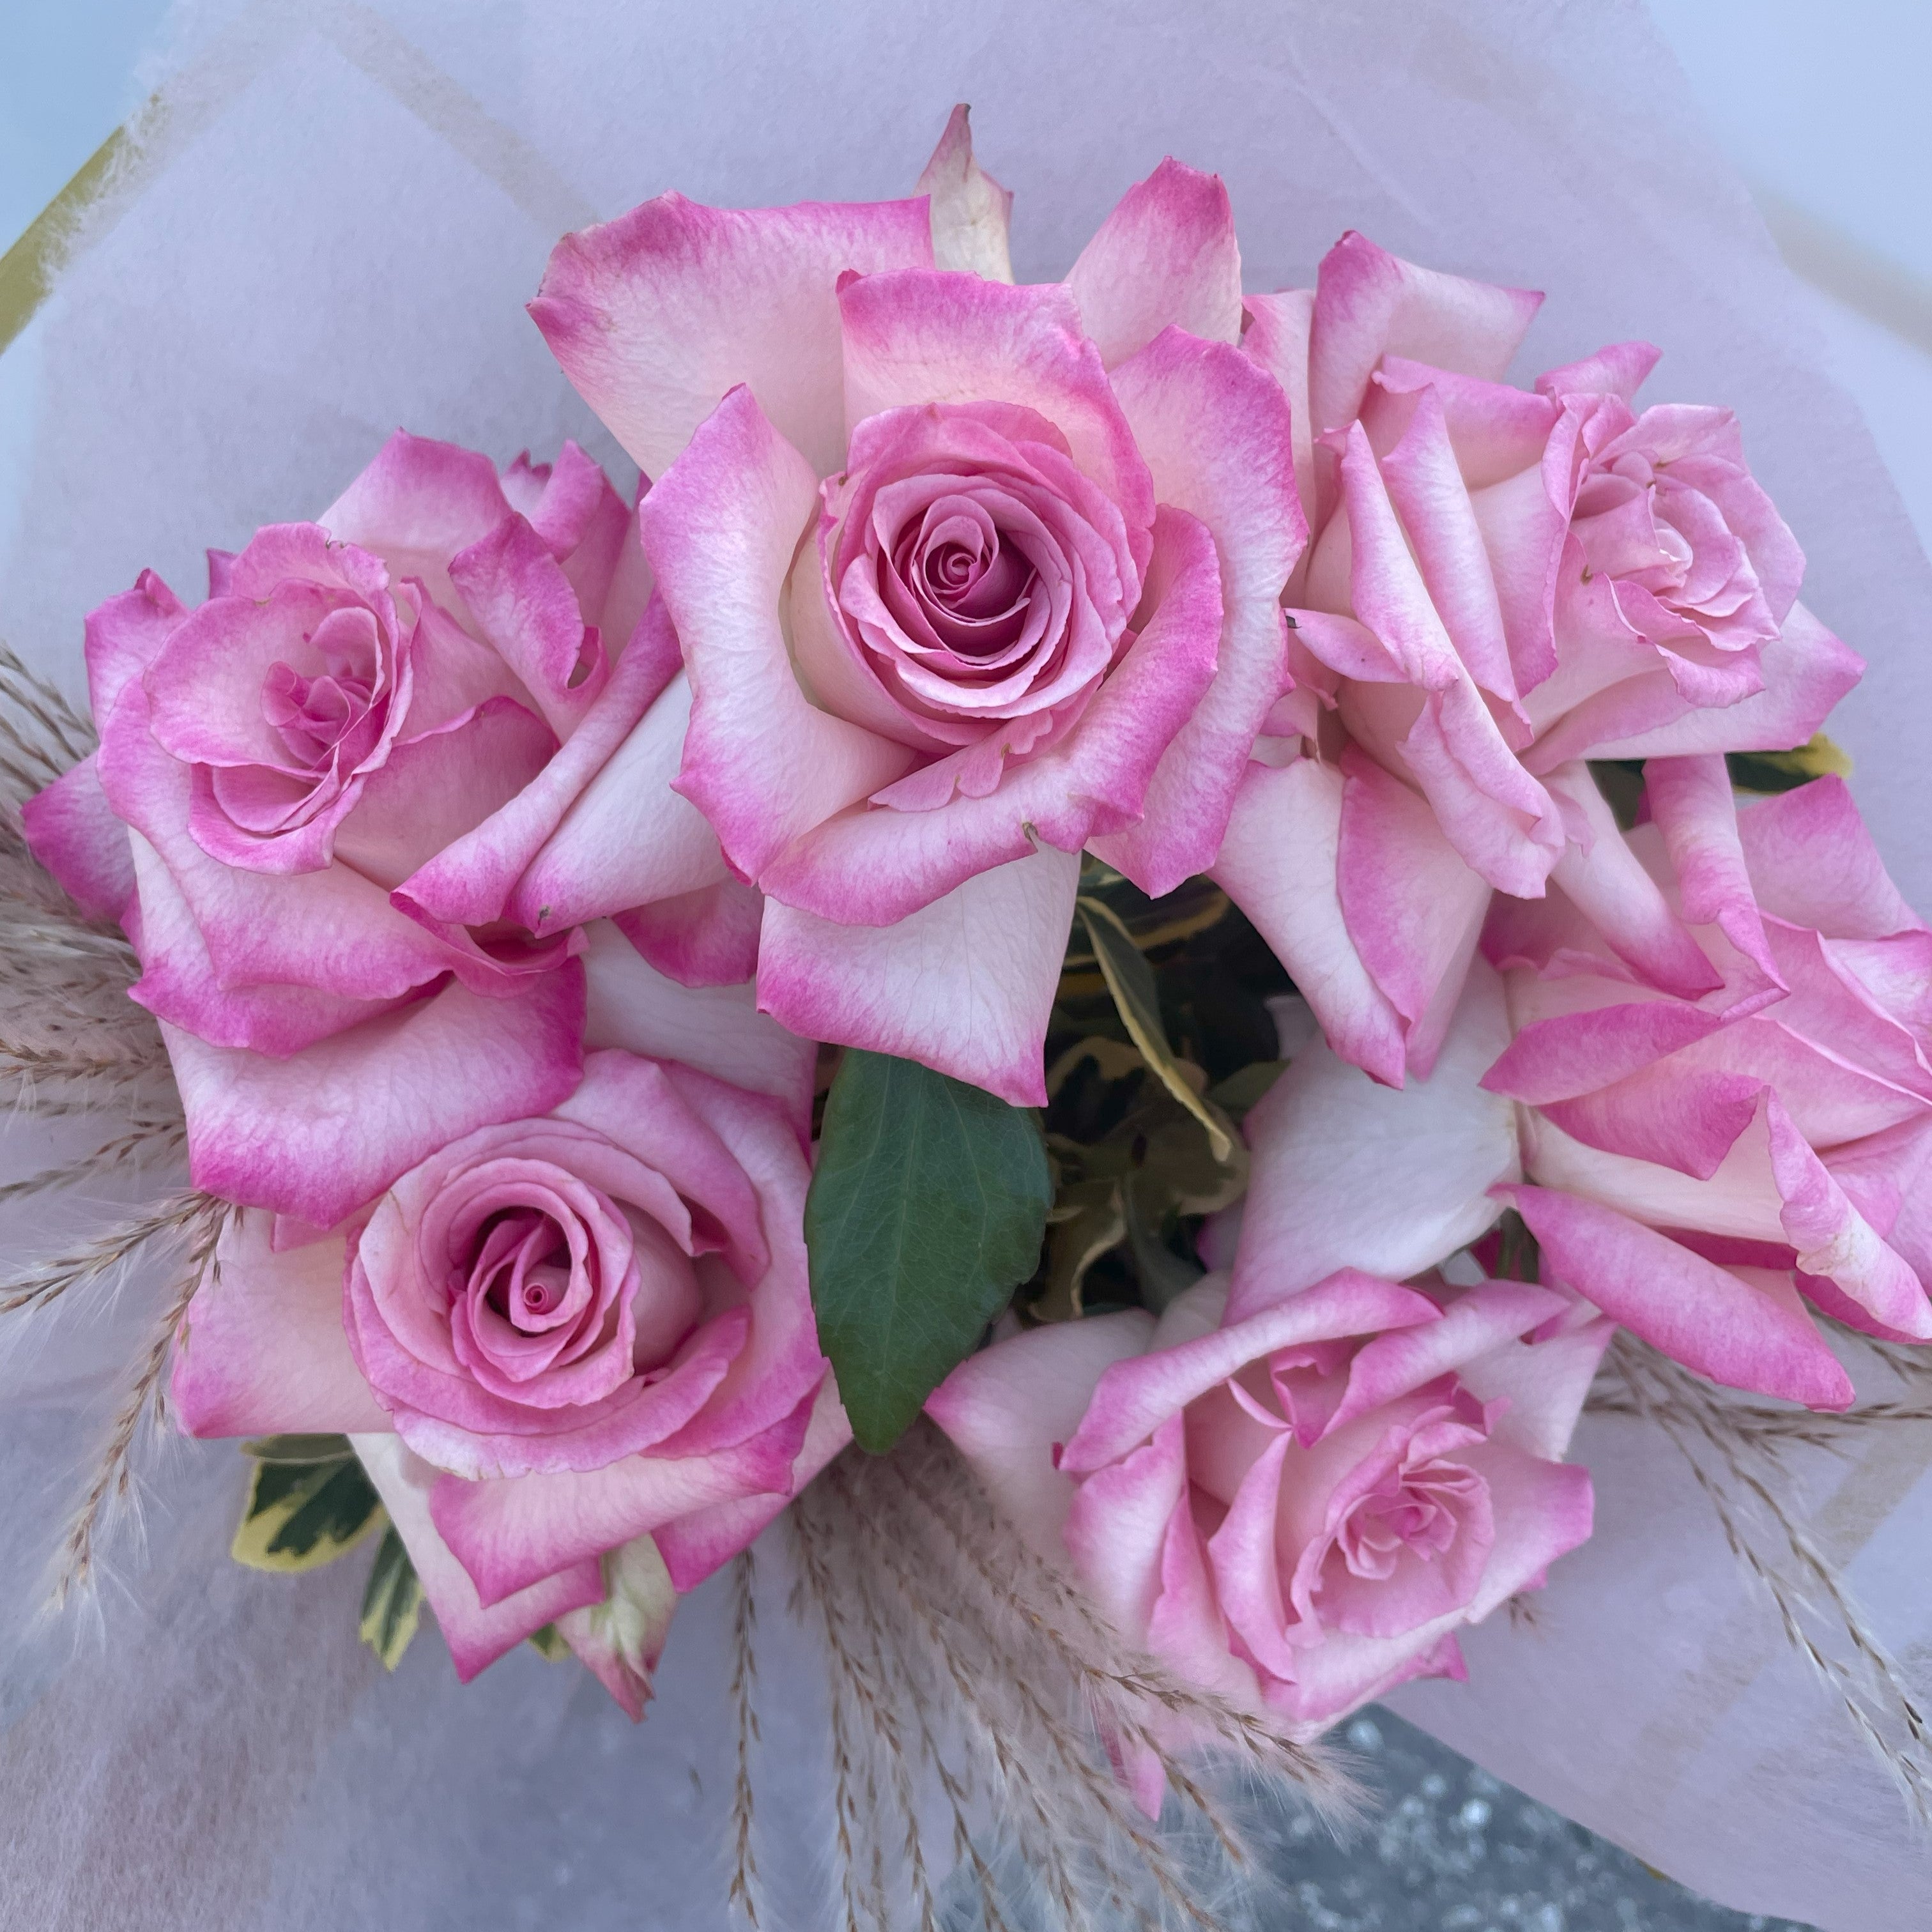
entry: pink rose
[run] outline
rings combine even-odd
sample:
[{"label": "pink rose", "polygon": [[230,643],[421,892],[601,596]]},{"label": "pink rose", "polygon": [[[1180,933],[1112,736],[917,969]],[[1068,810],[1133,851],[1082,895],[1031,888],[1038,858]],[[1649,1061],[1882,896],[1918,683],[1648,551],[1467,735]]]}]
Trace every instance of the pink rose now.
[{"label": "pink rose", "polygon": [[[1594,888],[1533,903],[1498,900],[1484,947],[1503,971],[1513,1039],[1483,1084],[1516,1102],[1526,1185],[1505,1190],[1542,1246],[1545,1277],[1563,1280],[1656,1345],[1716,1380],[1838,1407],[1852,1390],[1793,1292],[1852,1325],[1900,1341],[1932,1340],[1932,932],[1898,896],[1841,781],[1829,777],[1738,809],[1720,758],[1654,759],[1645,768],[1651,822],[1628,836],[1634,866],[1602,844],[1578,880]],[[1681,915],[1718,983],[1695,997],[1637,963],[1665,901]]]},{"label": "pink rose", "polygon": [[1248,298],[1256,321],[1244,341],[1306,406],[1315,435],[1301,454],[1301,480],[1314,536],[1290,601],[1296,690],[1270,720],[1216,873],[1276,947],[1344,1055],[1390,1082],[1431,1066],[1492,889],[1530,898],[1573,875],[1590,840],[1583,759],[1786,748],[1806,741],[1863,665],[1796,602],[1803,556],[1744,461],[1736,422],[1726,410],[1670,404],[1636,412],[1630,399],[1658,356],[1648,344],[1622,344],[1539,378],[1532,394],[1500,382],[1541,298],[1420,270],[1350,234],[1323,261],[1316,290]]},{"label": "pink rose", "polygon": [[[86,910],[124,923],[143,968],[132,994],[164,1023],[187,1108],[194,1178],[212,1191],[330,1222],[445,1137],[560,1100],[577,1078],[581,932],[537,917],[549,854],[618,836],[571,808],[675,668],[675,643],[658,616],[640,622],[649,581],[629,514],[595,464],[569,444],[554,469],[520,460],[501,477],[484,456],[398,434],[320,522],[265,528],[237,556],[210,554],[210,598],[190,610],[152,572],[88,618],[86,659],[101,748],[26,808],[33,848]],[[292,1172],[314,1095],[382,1078],[400,1091],[464,1038],[495,1043],[494,1088],[424,1093],[399,1161],[322,1198],[283,1199],[263,1190]]]},{"label": "pink rose", "polygon": [[1222,184],[1170,162],[1125,198],[1060,285],[1013,287],[1005,274],[1005,196],[975,166],[958,115],[926,176],[930,200],[722,213],[668,196],[560,244],[532,310],[567,374],[655,482],[640,528],[687,666],[635,736],[624,777],[649,825],[596,896],[562,886],[573,907],[647,908],[628,929],[655,958],[680,931],[694,954],[712,917],[743,918],[746,884],[765,894],[756,954],[760,1004],[800,1034],[914,1057],[1022,1102],[1042,1101],[1042,1046],[1084,848],[1160,893],[1212,861],[1256,733],[1286,678],[1280,596],[1303,542],[1287,400],[1261,364],[1241,354],[1238,252]]},{"label": "pink rose", "polygon": [[[184,1429],[196,1436],[340,1431],[351,1434],[404,1538],[465,1678],[542,1624],[603,1608],[560,1628],[626,1702],[638,1703],[670,1602],[748,1544],[848,1435],[814,1334],[801,1228],[808,1168],[800,1131],[809,1102],[810,1050],[736,1004],[737,1036],[721,1050],[758,1059],[772,1091],[752,1092],[679,1063],[610,1048],[589,1053],[576,1090],[542,1117],[484,1127],[431,1154],[340,1232],[325,1237],[262,1214],[238,1216],[190,1305],[173,1366],[173,1399]],[[658,1019],[688,1023],[716,998],[668,991]]]},{"label": "pink rose", "polygon": [[[1608,824],[1570,880],[1536,902],[1498,898],[1484,940],[1490,963],[1475,962],[1435,1070],[1400,1092],[1375,1084],[1318,1041],[1303,1050],[1246,1121],[1256,1154],[1229,1302],[1234,1317],[1346,1264],[1406,1277],[1483,1238],[1503,1205],[1515,1206],[1540,1246],[1540,1279],[1571,1288],[1648,1342],[1714,1381],[1823,1408],[1844,1407],[1854,1391],[1804,1304],[1895,1340],[1932,1340],[1932,1222],[1924,1206],[1932,1175],[1932,934],[1894,889],[1841,782],[1828,778],[1738,810],[1720,757],[1652,759],[1646,767],[1652,820],[1624,838]],[[1702,965],[1706,990],[1688,996],[1638,962],[1676,946]]]},{"label": "pink rose", "polygon": [[[1589,1535],[1592,1496],[1587,1473],[1561,1460],[1611,1326],[1560,1292],[1508,1281],[1425,1294],[1348,1269],[1223,1324],[1226,1277],[1210,1275],[1154,1320],[1138,1311],[1034,1330],[970,1358],[932,1399],[931,1410],[1020,1527],[1048,1550],[1055,1543],[1120,1634],[1202,1684],[1271,1708],[1310,1736],[1408,1678],[1463,1673],[1455,1633],[1520,1591],[1540,1586],[1549,1564]],[[1132,1767],[1143,1803],[1158,1809],[1160,1773],[1151,1762]]]}]

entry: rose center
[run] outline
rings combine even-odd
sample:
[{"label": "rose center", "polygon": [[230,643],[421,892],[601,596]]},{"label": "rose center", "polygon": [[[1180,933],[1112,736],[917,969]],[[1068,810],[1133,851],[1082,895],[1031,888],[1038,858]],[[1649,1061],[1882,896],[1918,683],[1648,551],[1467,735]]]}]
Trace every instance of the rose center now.
[{"label": "rose center", "polygon": [[932,669],[943,672],[946,656],[976,668],[1010,652],[1022,637],[1038,584],[1034,562],[1007,537],[983,506],[970,500],[938,502],[900,531],[891,551],[884,589],[888,604],[900,609],[913,636],[928,638],[940,654],[928,660]]},{"label": "rose center", "polygon": [[331,612],[304,640],[314,654],[314,666],[307,674],[285,661],[273,662],[263,679],[261,695],[262,714],[292,759],[307,769],[320,770],[336,763],[356,764],[368,754],[380,736],[382,722],[378,701],[378,639],[374,616],[364,608],[342,608]]},{"label": "rose center", "polygon": [[1388,1484],[1365,1497],[1350,1514],[1337,1540],[1348,1570],[1356,1576],[1379,1580],[1390,1576],[1405,1550],[1426,1562],[1443,1556],[1454,1544],[1460,1526],[1461,1505],[1475,1479],[1470,1472],[1456,1465],[1436,1461],[1394,1478]]},{"label": "rose center", "polygon": [[[452,1283],[452,1294],[475,1296],[518,1330],[536,1333],[547,1328],[568,1294],[572,1276],[568,1244],[563,1231],[550,1215],[536,1208],[518,1208],[502,1212],[484,1225],[464,1280]],[[594,1288],[597,1262],[594,1249],[584,1259]]]}]

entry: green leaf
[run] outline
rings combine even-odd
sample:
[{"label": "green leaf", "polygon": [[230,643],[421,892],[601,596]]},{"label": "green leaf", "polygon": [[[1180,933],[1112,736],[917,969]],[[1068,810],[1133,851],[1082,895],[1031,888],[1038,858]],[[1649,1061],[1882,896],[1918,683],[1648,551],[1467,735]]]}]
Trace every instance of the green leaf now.
[{"label": "green leaf", "polygon": [[299,1572],[320,1567],[343,1555],[382,1516],[380,1500],[345,1437],[270,1437],[247,1446],[256,1457],[247,1508],[230,1546],[232,1558],[249,1567],[280,1573]]},{"label": "green leaf", "polygon": [[883,1454],[916,1418],[927,1395],[967,1354],[1037,1263],[1052,1190],[1042,1135],[1031,1114],[914,1062],[855,1049],[846,1052],[827,1098],[818,1157],[804,1216],[812,1291],[821,1345],[833,1364],[840,1396],[861,1447]]},{"label": "green leaf", "polygon": [[554,1622],[546,1624],[530,1634],[526,1641],[548,1661],[554,1663],[566,1660],[573,1654],[568,1643]]},{"label": "green leaf", "polygon": [[1195,1117],[1206,1132],[1216,1160],[1228,1160],[1232,1144],[1226,1127],[1203,1103],[1169,1046],[1162,1018],[1153,971],[1126,926],[1112,909],[1098,899],[1082,894],[1076,901],[1079,916],[1122,1021],[1147,1064],[1176,1100]]},{"label": "green leaf", "polygon": [[306,1465],[346,1460],[355,1453],[346,1435],[336,1434],[293,1434],[274,1436],[247,1440],[241,1444],[244,1454],[260,1462]]},{"label": "green leaf", "polygon": [[1790,790],[1824,775],[1850,777],[1852,768],[1850,758],[1826,735],[1819,732],[1804,746],[1784,752],[1728,754],[1726,766],[1733,784],[1739,789],[1754,793],[1776,794]]},{"label": "green leaf", "polygon": [[401,1538],[391,1526],[380,1544],[364,1597],[359,1629],[361,1640],[374,1651],[387,1670],[393,1671],[418,1628],[423,1598],[419,1580]]},{"label": "green leaf", "polygon": [[1264,1095],[1286,1069],[1287,1063],[1277,1058],[1256,1061],[1241,1069],[1208,1090],[1208,1099],[1238,1124]]}]

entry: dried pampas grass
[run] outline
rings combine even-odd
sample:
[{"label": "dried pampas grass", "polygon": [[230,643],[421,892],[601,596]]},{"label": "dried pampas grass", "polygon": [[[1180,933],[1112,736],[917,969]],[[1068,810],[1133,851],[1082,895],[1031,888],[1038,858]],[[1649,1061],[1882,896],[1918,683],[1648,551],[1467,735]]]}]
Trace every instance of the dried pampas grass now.
[{"label": "dried pampas grass", "polygon": [[37,677],[0,643],[0,1093],[22,1110],[58,1116],[110,1108],[133,1115],[127,1130],[87,1157],[11,1186],[10,1193],[76,1184],[127,1162],[145,1160],[178,1146],[179,1111],[159,1029],[150,1016],[127,996],[140,970],[132,949],[118,929],[86,917],[34,860],[26,842],[21,807],[94,748],[93,730],[54,687]]},{"label": "dried pampas grass", "polygon": [[[131,1505],[135,1473],[134,1451],[145,1422],[157,1434],[166,1427],[168,1406],[164,1378],[190,1300],[206,1274],[218,1269],[216,1249],[231,1210],[227,1204],[200,1196],[188,1197],[166,1226],[166,1233],[185,1240],[186,1252],[166,1303],[116,1414],[88,1486],[62,1538],[52,1593],[56,1609],[92,1588],[94,1580],[98,1540],[112,1513]],[[143,1238],[141,1246],[158,1238],[162,1231],[156,1228]]]},{"label": "dried pampas grass", "polygon": [[[1214,1932],[1267,1882],[1245,1841],[1232,1797],[1261,1793],[1310,1802],[1333,1822],[1352,1816],[1360,1795],[1331,1752],[1294,1739],[1268,1718],[1186,1683],[1121,1641],[1070,1580],[1037,1556],[996,1511],[941,1435],[922,1423],[883,1459],[848,1451],[794,1504],[790,1515],[799,1574],[794,1607],[824,1639],[830,1693],[835,1875],[843,1932],[938,1931],[944,1918],[922,1828],[921,1792],[932,1788],[950,1816],[953,1857],[970,1879],[980,1921],[991,1932],[1037,1922],[1075,1932],[1121,1924]],[[1116,1767],[1150,1753],[1174,1795],[1165,1826],[1142,1814]],[[731,1887],[742,1910],[756,1892],[746,1827]],[[989,1857],[986,1846],[1004,1840],[1016,1858]]]},{"label": "dried pampas grass", "polygon": [[[1792,1444],[1835,1449],[1856,1429],[1932,1420],[1932,1400],[1911,1400],[1858,1405],[1840,1414],[1780,1408],[1732,1396],[1624,1333],[1614,1340],[1588,1406],[1593,1412],[1641,1417],[1676,1448],[1712,1506],[1732,1554],[1771,1600],[1786,1636],[1835,1694],[1849,1720],[1896,1780],[1913,1816],[1932,1828],[1932,1744],[1925,1713],[1832,1564],[1786,1503],[1792,1478],[1780,1458]],[[1912,1388],[1932,1398],[1932,1365],[1922,1354],[1842,1330]]]}]

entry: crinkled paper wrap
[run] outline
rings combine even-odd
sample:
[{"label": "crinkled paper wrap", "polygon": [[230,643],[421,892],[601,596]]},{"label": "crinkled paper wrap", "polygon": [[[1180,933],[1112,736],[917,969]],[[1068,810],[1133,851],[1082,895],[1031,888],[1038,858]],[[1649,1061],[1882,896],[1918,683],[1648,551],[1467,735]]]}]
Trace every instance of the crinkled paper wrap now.
[{"label": "crinkled paper wrap", "polygon": [[[193,590],[204,544],[238,548],[257,524],[314,514],[398,424],[509,456],[572,435],[614,457],[521,312],[558,233],[669,188],[728,205],[905,193],[955,100],[970,100],[981,153],[1017,195],[1013,259],[1022,279],[1058,275],[1120,190],[1172,151],[1228,180],[1253,288],[1298,284],[1346,227],[1432,265],[1550,291],[1524,372],[1637,334],[1666,351],[1648,394],[1735,406],[1754,461],[1810,556],[1806,600],[1873,662],[1834,724],[1894,877],[1932,911],[1923,735],[1932,711],[1932,578],[1854,405],[1825,377],[1795,294],[1741,188],[1704,140],[1682,81],[1636,6],[1448,0],[988,0],[950,8],[884,0],[493,0],[272,1],[188,8],[157,62],[163,97],[51,296],[0,358],[0,636],[77,693],[82,614],[148,566]],[[152,1310],[154,1284],[133,1282],[112,1306],[6,1342],[0,1421],[0,1630],[10,1649],[0,1703],[0,1916],[17,1925],[304,1932],[350,1924],[722,1927],[728,1774],[722,1598],[700,1598],[680,1616],[647,1726],[634,1735],[593,1684],[521,1651],[464,1691],[430,1640],[388,1682],[353,1634],[358,1564],[301,1580],[241,1572],[223,1556],[241,1473],[230,1449],[179,1444],[155,1471],[147,1544],[104,1593],[102,1636],[33,1624],[40,1563]],[[1886,1777],[1781,1636],[1672,1449],[1635,1420],[1598,1418],[1578,1438],[1600,1497],[1597,1540],[1558,1567],[1532,1630],[1496,1621],[1468,1644],[1471,1683],[1413,1687],[1397,1707],[1495,1771],[1720,1900],[1850,1932],[1924,1928],[1932,1860]],[[1812,1458],[1803,1502],[1909,1676],[1932,1673],[1932,1429],[1868,1430],[1845,1460]],[[768,1570],[762,1698],[769,1765],[791,1766],[801,1822],[815,1792],[821,1693]],[[32,1201],[0,1210],[0,1252],[38,1249],[53,1225]],[[44,1162],[48,1130],[19,1123],[4,1146],[14,1172]]]}]

